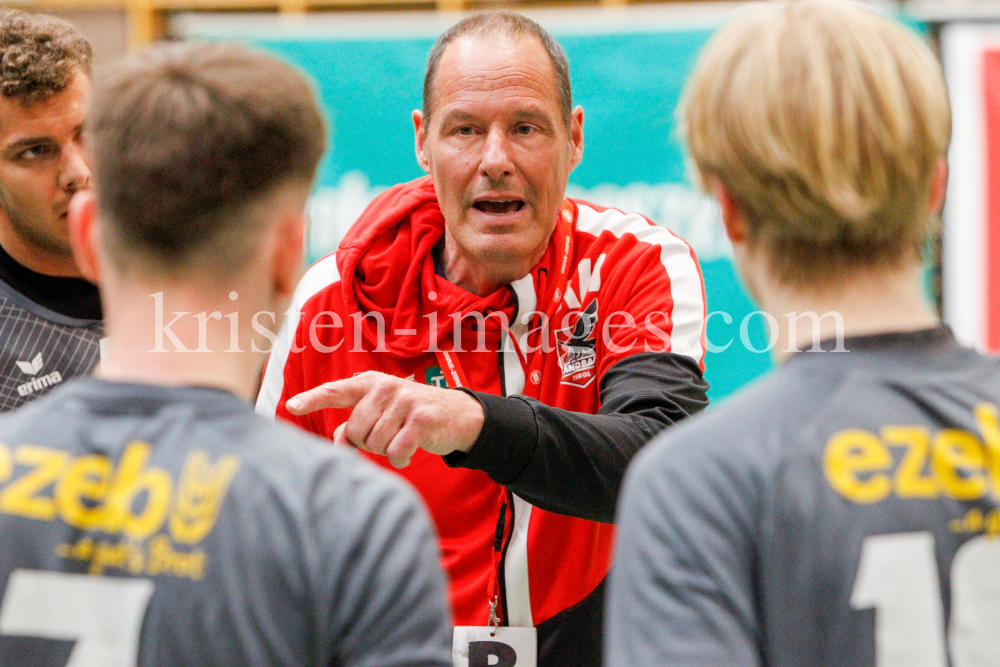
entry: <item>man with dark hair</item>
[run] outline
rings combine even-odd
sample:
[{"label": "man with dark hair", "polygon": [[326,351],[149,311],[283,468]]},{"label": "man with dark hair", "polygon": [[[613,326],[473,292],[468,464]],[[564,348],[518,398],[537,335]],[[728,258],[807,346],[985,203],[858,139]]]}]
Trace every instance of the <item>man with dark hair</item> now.
[{"label": "man with dark hair", "polygon": [[[763,311],[775,315],[782,365],[776,372],[714,412],[692,420],[647,446],[631,466],[622,496],[615,570],[610,579],[606,664],[612,667],[928,667],[1000,665],[1000,361],[960,347],[931,310],[923,293],[921,253],[944,198],[951,119],[946,85],[939,61],[921,36],[861,3],[838,0],[805,0],[753,7],[717,33],[703,51],[688,83],[681,121],[699,181],[718,198],[739,272]],[[796,321],[811,316],[815,325],[796,329]]]},{"label": "man with dark hair", "polygon": [[703,408],[707,402],[701,370],[705,309],[700,270],[688,244],[644,218],[564,197],[569,174],[583,156],[583,109],[572,106],[567,60],[557,42],[536,23],[511,12],[486,12],[461,21],[439,38],[430,55],[424,84],[424,109],[413,113],[417,160],[429,176],[388,190],[371,204],[333,254],[311,267],[297,290],[291,314],[268,360],[257,411],[292,421],[311,431],[359,447],[409,480],[422,494],[435,518],[449,576],[456,623],[455,652],[473,664],[535,664],[584,666],[600,664],[604,580],[609,568],[615,502],[624,467],[638,448],[661,429]]},{"label": "man with dark hair", "polygon": [[[248,358],[254,314],[286,306],[301,267],[306,201],[325,142],[324,128],[311,88],[299,74],[271,57],[228,44],[177,44],[152,48],[123,63],[98,89],[87,128],[99,189],[77,195],[70,208],[70,241],[83,275],[101,285],[110,343],[98,377],[75,380],[0,421],[0,664],[82,665],[450,667],[450,614],[433,529],[413,490],[348,449],[255,416],[249,403],[256,389],[257,358]],[[163,309],[196,316],[167,327],[157,321]],[[188,353],[156,351],[165,330]]]},{"label": "man with dark hair", "polygon": [[98,362],[102,312],[97,288],[81,277],[69,247],[66,217],[70,198],[79,190],[89,187],[90,171],[83,145],[82,125],[89,94],[92,55],[90,45],[69,23],[53,17],[32,15],[16,10],[1,10],[0,15],[0,259],[0,412],[9,411],[66,380],[89,373]]}]

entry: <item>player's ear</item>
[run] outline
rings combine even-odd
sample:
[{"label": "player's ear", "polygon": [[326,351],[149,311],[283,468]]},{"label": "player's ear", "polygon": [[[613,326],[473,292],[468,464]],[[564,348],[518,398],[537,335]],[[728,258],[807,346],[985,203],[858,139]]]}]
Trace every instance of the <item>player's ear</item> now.
[{"label": "player's ear", "polygon": [[419,110],[414,110],[412,114],[415,136],[415,150],[418,163],[425,172],[430,173],[430,163],[426,155],[425,144],[426,129],[424,114]]},{"label": "player's ear", "polygon": [[713,178],[709,184],[720,206],[721,215],[728,237],[733,244],[740,244],[746,242],[749,236],[749,231],[745,215],[741,206],[724,185],[717,179]]},{"label": "player's ear", "polygon": [[947,161],[944,157],[938,159],[932,179],[929,206],[930,213],[933,215],[939,215],[944,202],[947,186],[949,172]]},{"label": "player's ear", "polygon": [[290,212],[285,214],[277,225],[276,233],[273,237],[272,265],[273,269],[272,282],[273,296],[282,302],[290,300],[301,274],[304,262],[305,248],[304,242],[307,217],[303,212]]},{"label": "player's ear", "polygon": [[69,239],[74,259],[83,277],[89,281],[96,284],[101,276],[99,247],[99,219],[96,198],[91,190],[87,189],[76,192],[69,204],[68,215]]}]

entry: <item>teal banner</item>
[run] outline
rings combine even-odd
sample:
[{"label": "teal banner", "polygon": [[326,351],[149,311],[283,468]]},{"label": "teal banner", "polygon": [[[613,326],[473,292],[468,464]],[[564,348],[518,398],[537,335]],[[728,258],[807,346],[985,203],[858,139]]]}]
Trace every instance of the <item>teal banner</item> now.
[{"label": "teal banner", "polygon": [[[703,272],[710,318],[708,328],[709,350],[705,361],[711,399],[719,400],[771,368],[766,325],[737,280],[715,202],[690,187],[674,115],[686,79],[699,52],[723,17],[707,14],[680,25],[668,8],[658,7],[611,13],[600,10],[551,11],[528,13],[554,34],[566,51],[570,64],[574,102],[584,108],[585,153],[582,162],[571,176],[568,194],[600,205],[643,214],[686,239],[695,249]],[[310,203],[309,253],[311,261],[331,252],[367,203],[383,188],[424,175],[415,161],[411,112],[421,106],[423,76],[427,55],[437,35],[458,17],[399,14],[390,15],[309,17],[298,22],[276,18],[253,20],[192,15],[175,18],[174,29],[181,36],[239,38],[277,54],[300,67],[314,79],[329,121],[331,146],[322,163],[318,187]]]}]

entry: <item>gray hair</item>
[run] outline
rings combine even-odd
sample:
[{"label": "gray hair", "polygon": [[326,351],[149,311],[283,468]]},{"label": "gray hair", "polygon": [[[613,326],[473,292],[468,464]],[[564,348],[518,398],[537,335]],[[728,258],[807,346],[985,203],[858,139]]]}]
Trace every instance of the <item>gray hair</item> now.
[{"label": "gray hair", "polygon": [[461,37],[467,37],[515,40],[524,37],[534,37],[539,40],[547,52],[554,69],[561,112],[568,129],[570,124],[572,105],[572,97],[568,62],[564,51],[552,36],[535,21],[508,10],[494,10],[469,16],[450,28],[438,38],[430,53],[424,79],[422,112],[426,123],[430,118],[436,95],[434,85],[437,69],[448,44]]}]

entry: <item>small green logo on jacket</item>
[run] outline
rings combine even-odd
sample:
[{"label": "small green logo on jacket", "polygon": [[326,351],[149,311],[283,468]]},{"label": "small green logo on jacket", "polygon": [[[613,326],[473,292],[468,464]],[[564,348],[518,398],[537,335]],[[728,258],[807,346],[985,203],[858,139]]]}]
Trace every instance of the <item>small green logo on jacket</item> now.
[{"label": "small green logo on jacket", "polygon": [[447,388],[447,385],[444,374],[440,366],[431,366],[426,369],[425,374],[425,384],[435,386],[441,388]]}]

